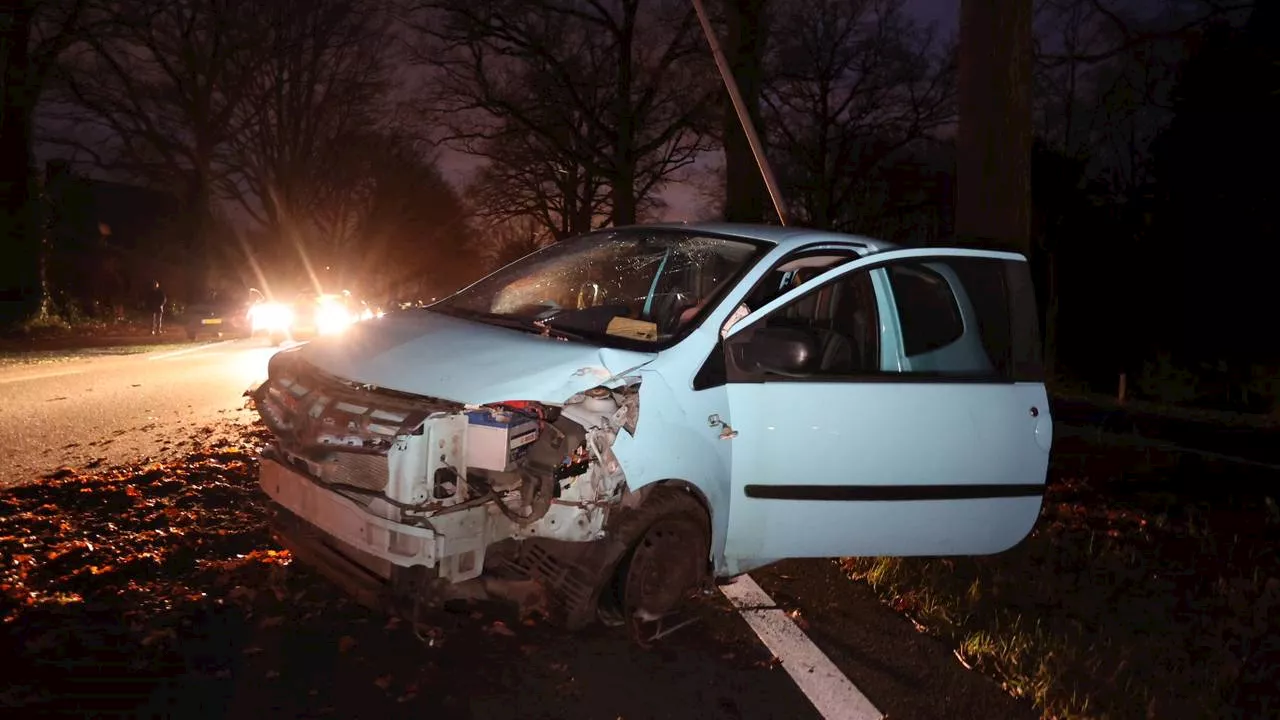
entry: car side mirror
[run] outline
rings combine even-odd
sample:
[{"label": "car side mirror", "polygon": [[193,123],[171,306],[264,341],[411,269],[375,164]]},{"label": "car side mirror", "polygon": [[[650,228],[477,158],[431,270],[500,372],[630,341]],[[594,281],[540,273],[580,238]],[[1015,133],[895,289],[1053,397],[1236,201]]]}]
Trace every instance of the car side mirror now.
[{"label": "car side mirror", "polygon": [[817,369],[819,357],[817,341],[813,334],[802,329],[786,327],[763,327],[755,330],[742,348],[740,357],[744,360],[745,369],[789,376],[803,376]]}]

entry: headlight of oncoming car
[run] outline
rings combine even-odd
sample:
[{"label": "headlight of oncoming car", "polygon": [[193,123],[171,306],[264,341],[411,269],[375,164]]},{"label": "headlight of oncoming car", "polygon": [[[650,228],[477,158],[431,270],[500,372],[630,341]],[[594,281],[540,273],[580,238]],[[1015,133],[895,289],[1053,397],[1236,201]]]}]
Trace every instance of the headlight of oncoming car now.
[{"label": "headlight of oncoming car", "polygon": [[324,303],[316,310],[316,322],[317,330],[322,334],[332,334],[340,332],[355,321],[352,315],[347,309],[340,304],[334,303]]},{"label": "headlight of oncoming car", "polygon": [[293,321],[293,314],[289,306],[272,302],[254,306],[250,311],[250,317],[252,325],[254,331],[264,330],[271,331],[285,331]]}]

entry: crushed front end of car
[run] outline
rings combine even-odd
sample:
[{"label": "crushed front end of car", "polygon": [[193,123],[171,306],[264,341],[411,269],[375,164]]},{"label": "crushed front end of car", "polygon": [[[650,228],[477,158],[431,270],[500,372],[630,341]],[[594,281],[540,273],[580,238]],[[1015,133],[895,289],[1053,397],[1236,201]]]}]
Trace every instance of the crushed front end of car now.
[{"label": "crushed front end of car", "polygon": [[[612,447],[619,432],[634,432],[639,410],[636,380],[589,388],[558,405],[519,401],[474,406],[356,383],[326,373],[290,350],[272,357],[268,380],[252,392],[256,407],[275,437],[261,458],[260,485],[272,501],[273,530],[282,545],[365,604],[415,621],[445,601],[462,598],[507,600],[575,630],[593,621],[613,583],[613,573],[650,519],[639,508],[647,492],[630,493]],[[649,618],[665,613],[667,607],[636,609]]]}]

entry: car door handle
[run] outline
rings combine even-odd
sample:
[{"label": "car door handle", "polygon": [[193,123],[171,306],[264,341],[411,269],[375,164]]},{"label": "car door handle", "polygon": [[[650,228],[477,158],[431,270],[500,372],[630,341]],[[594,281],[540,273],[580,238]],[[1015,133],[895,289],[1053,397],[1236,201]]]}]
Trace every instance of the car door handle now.
[{"label": "car door handle", "polygon": [[721,431],[719,435],[719,439],[724,440],[731,439],[738,436],[738,431],[734,430],[731,426],[723,421],[718,414],[713,414],[708,417],[709,428],[722,427]]}]

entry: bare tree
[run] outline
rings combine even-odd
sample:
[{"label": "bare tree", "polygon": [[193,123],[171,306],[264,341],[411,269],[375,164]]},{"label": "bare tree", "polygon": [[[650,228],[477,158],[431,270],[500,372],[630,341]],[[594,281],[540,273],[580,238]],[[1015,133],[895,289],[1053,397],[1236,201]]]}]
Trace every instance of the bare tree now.
[{"label": "bare tree", "polygon": [[174,249],[186,254],[194,285],[202,285],[209,241],[215,225],[212,204],[218,187],[227,181],[225,155],[229,141],[242,130],[237,114],[247,99],[246,83],[258,57],[257,4],[246,0],[126,0],[92,6],[88,12],[96,27],[68,52],[59,69],[58,83],[45,111],[51,130],[44,140],[67,147],[98,169],[173,193],[184,202],[188,223],[181,236],[186,242]]},{"label": "bare tree", "polygon": [[50,140],[73,148],[99,169],[174,192],[185,201],[193,225],[185,233],[192,272],[203,273],[216,198],[230,199],[269,231],[255,236],[272,240],[314,238],[309,225],[332,155],[341,145],[339,139],[382,120],[381,101],[386,88],[387,12],[378,0],[282,0],[265,5],[247,0],[123,0],[93,6],[90,14],[104,30],[89,35],[69,53],[62,69],[56,100],[48,111],[58,132]]},{"label": "bare tree", "polygon": [[498,269],[557,240],[542,225],[531,216],[513,217],[487,223],[480,228],[477,239],[479,257],[487,269]]},{"label": "bare tree", "polygon": [[[498,166],[505,165],[512,132],[530,137],[513,142],[521,148],[514,169],[499,168],[489,179],[507,178],[514,183],[528,183],[531,168],[556,168],[582,181],[567,188],[570,194],[553,203],[570,213],[548,224],[549,230],[585,231],[584,213],[606,209],[594,207],[592,183],[601,182],[609,188],[608,216],[616,225],[636,222],[646,203],[676,172],[692,163],[707,145],[702,122],[716,90],[691,6],[678,0],[544,0],[526,4],[515,0],[437,0],[413,3],[409,14],[424,43],[417,46],[419,60],[433,69],[434,81],[428,104],[449,129],[447,141]],[[514,193],[518,197],[560,190],[553,184]]]},{"label": "bare tree", "polygon": [[955,120],[952,50],[905,13],[902,0],[799,0],[777,10],[772,23],[775,38],[767,58],[768,80],[764,92],[767,122],[795,214],[809,225],[845,230],[866,229],[869,214],[876,214],[882,203],[869,207],[862,200],[875,197],[869,190],[880,172],[904,150],[932,136],[940,127]]},{"label": "bare tree", "polygon": [[530,217],[557,240],[590,230],[609,218],[610,188],[602,175],[585,166],[568,162],[542,137],[522,132],[518,126],[484,142],[484,154],[491,159],[479,172],[467,193],[478,214],[503,228],[511,222]]},{"label": "bare tree", "polygon": [[1077,44],[1045,49],[1039,54],[1040,60],[1051,63],[1071,61],[1088,65],[1114,59],[1140,47],[1164,40],[1183,40],[1189,34],[1211,22],[1221,19],[1240,21],[1250,13],[1257,4],[1257,0],[1161,0],[1143,19],[1135,13],[1132,5],[1113,0],[1068,0],[1064,5],[1081,5],[1080,11],[1095,19],[1098,27],[1105,27],[1113,41],[1100,44]]},{"label": "bare tree", "polygon": [[1145,158],[1151,141],[1172,117],[1168,96],[1174,85],[1178,59],[1184,54],[1184,40],[1206,24],[1222,19],[1241,19],[1253,3],[1206,0],[1178,0],[1163,3],[1157,10],[1139,13],[1124,3],[1111,0],[1037,0],[1035,21],[1037,50],[1034,99],[1037,135],[1051,150],[1087,164],[1090,174],[1103,180],[1118,200],[1133,196],[1148,179]]},{"label": "bare tree", "polygon": [[43,91],[59,57],[80,36],[86,0],[5,0],[0,7],[0,64],[4,68],[0,77],[0,199],[0,240],[9,259],[0,271],[0,301],[7,304],[0,321],[17,319],[29,313],[32,297],[41,309],[47,309],[48,291],[41,273],[39,233],[33,221],[36,178],[32,162],[33,120]]},{"label": "bare tree", "polygon": [[230,156],[231,179],[222,187],[250,216],[280,236],[301,242],[309,217],[326,191],[326,175],[333,153],[339,150],[345,139],[379,124],[388,108],[383,101],[388,87],[388,17],[376,0],[278,0],[258,10],[263,14],[265,55],[246,81],[248,100],[236,110],[236,124],[246,129],[232,138]]},{"label": "bare tree", "polygon": [[314,256],[330,267],[329,278],[343,287],[359,287],[372,294],[389,295],[404,287],[419,288],[432,287],[438,294],[475,275],[468,211],[455,189],[445,180],[434,161],[411,136],[393,131],[367,131],[345,136],[325,175],[314,213],[317,242],[308,247]]}]

